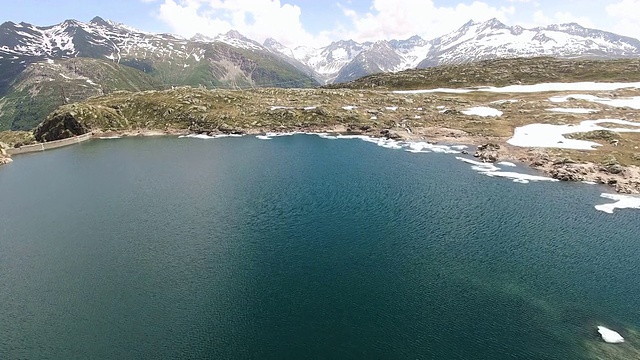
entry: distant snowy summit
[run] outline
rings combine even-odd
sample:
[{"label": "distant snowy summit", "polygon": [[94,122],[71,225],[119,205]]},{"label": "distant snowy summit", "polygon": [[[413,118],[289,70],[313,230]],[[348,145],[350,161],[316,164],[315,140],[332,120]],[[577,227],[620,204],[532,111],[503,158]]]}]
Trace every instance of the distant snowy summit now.
[{"label": "distant snowy summit", "polygon": [[264,45],[272,50],[294,58],[310,67],[321,76],[324,82],[338,82],[349,81],[365,75],[381,72],[393,72],[417,67],[421,68],[449,64],[459,64],[489,59],[504,58],[549,56],[553,57],[605,59],[635,57],[640,56],[640,40],[599,30],[585,28],[575,23],[553,25],[528,29],[518,26],[507,26],[495,18],[484,22],[469,21],[457,30],[443,36],[427,41],[416,35],[405,40],[396,40],[359,43],[351,40],[334,42],[328,46],[320,48],[301,47],[290,49],[278,44],[274,46],[273,42]]},{"label": "distant snowy summit", "polygon": [[87,23],[71,20],[52,26],[42,27],[24,23],[5,22],[0,27],[0,60],[23,61],[23,56],[35,59],[77,57],[103,58],[119,61],[125,57],[140,65],[150,57],[166,59],[192,58],[198,61],[205,56],[204,46],[221,43],[237,49],[260,53],[276,58],[321,83],[345,82],[370,74],[384,72],[395,72],[412,68],[421,68],[447,64],[458,64],[490,59],[503,58],[549,56],[553,57],[607,59],[640,56],[640,40],[598,30],[585,28],[575,23],[553,25],[528,29],[518,26],[507,26],[495,18],[482,22],[469,21],[457,30],[429,41],[415,35],[405,40],[384,40],[360,43],[352,40],[340,40],[323,47],[304,46],[293,48],[287,47],[270,37],[261,44],[233,30],[213,37],[198,34],[190,39],[168,34],[153,34],[134,29],[128,26],[96,17]]}]

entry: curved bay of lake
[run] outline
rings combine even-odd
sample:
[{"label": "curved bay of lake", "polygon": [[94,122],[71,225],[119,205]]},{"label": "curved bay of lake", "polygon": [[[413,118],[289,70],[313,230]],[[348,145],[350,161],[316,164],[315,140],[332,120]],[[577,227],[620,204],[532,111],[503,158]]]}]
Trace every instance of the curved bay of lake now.
[{"label": "curved bay of lake", "polygon": [[640,210],[620,210],[611,215],[593,209],[603,188],[576,183],[518,183],[479,174],[449,154],[415,154],[354,140],[327,140],[312,136],[299,135],[266,141],[253,138],[203,140],[166,137],[93,141],[59,150],[17,157],[15,162],[0,169],[0,358],[206,358],[229,359],[584,359],[605,348],[597,334],[596,325],[610,326],[629,338],[640,325]]}]

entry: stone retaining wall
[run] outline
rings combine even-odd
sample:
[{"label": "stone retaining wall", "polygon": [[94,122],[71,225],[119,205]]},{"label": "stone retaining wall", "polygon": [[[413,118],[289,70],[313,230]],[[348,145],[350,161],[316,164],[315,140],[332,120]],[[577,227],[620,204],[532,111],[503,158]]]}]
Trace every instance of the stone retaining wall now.
[{"label": "stone retaining wall", "polygon": [[48,142],[22,146],[18,148],[11,148],[5,150],[8,155],[14,155],[48,150],[66,146],[83,142],[92,138],[93,133],[88,133],[82,135],[60,140]]}]

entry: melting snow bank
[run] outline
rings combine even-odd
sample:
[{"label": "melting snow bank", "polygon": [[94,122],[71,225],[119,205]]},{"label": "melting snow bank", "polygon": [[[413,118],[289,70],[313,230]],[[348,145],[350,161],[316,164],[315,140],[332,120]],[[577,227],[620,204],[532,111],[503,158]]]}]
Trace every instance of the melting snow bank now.
[{"label": "melting snow bank", "polygon": [[392,149],[402,149],[407,143],[402,142],[391,139],[383,138],[376,138],[368,136],[362,135],[330,135],[327,133],[319,133],[317,134],[320,138],[333,140],[342,139],[358,139],[375,144],[382,147]]},{"label": "melting snow bank", "polygon": [[244,135],[236,134],[222,134],[210,136],[205,134],[191,134],[187,135],[182,135],[178,137],[181,138],[185,138],[206,139],[214,139],[230,137],[241,137]]},{"label": "melting snow bank", "polygon": [[640,209],[640,197],[636,197],[627,195],[613,194],[604,193],[600,195],[603,198],[614,200],[616,202],[605,204],[595,206],[596,209],[607,213],[613,213],[615,209]]},{"label": "melting snow bank", "polygon": [[635,109],[640,109],[640,96],[636,97],[622,98],[602,98],[595,96],[591,95],[579,94],[571,94],[573,95],[550,97],[549,101],[556,103],[566,102],[571,99],[582,100],[601,104],[616,107],[627,107]]},{"label": "melting snow bank", "polygon": [[467,93],[477,91],[483,92],[504,93],[528,93],[558,91],[608,91],[626,88],[640,88],[640,82],[624,83],[607,83],[585,82],[577,82],[573,83],[545,83],[530,85],[514,85],[502,87],[484,87],[461,89],[440,88],[434,89],[414,90],[394,91],[394,93],[401,94],[411,94],[434,93],[438,92],[447,93]]},{"label": "melting snow bank", "polygon": [[624,342],[624,338],[618,333],[603,326],[598,326],[598,331],[600,334],[603,340],[607,343],[611,343],[615,344],[618,343],[623,343]]},{"label": "melting snow bank", "polygon": [[297,132],[288,132],[282,133],[268,132],[263,135],[257,135],[256,138],[263,140],[270,140],[275,137],[291,136],[293,135],[302,134],[313,135],[316,133],[303,132],[299,132],[295,131]]},{"label": "melting snow bank", "polygon": [[[435,153],[458,154],[468,146],[464,145],[443,145],[433,144],[422,141],[400,141],[392,139],[374,137],[363,135],[347,135],[323,133],[301,132],[273,133],[270,132],[263,135],[257,135],[256,138],[263,140],[269,140],[275,137],[289,136],[298,134],[315,135],[325,139],[333,140],[346,139],[356,139],[375,144],[382,147],[392,149],[404,149],[409,152],[416,153]],[[205,137],[208,138],[216,138],[214,137]]]},{"label": "melting snow bank", "polygon": [[551,181],[556,182],[560,180],[547,177],[525,174],[514,172],[505,172],[491,163],[484,163],[461,157],[455,157],[459,160],[472,165],[472,169],[477,171],[482,174],[492,177],[502,177],[506,178],[511,179],[515,182],[520,183],[528,183],[531,181]]},{"label": "melting snow bank", "polygon": [[463,114],[468,115],[475,115],[483,117],[497,117],[501,116],[504,112],[488,107],[472,107],[472,108],[462,111]]},{"label": "melting snow bank", "polygon": [[[640,132],[640,123],[616,119],[602,119],[598,120],[586,120],[577,125],[529,124],[515,129],[513,137],[506,142],[512,145],[522,147],[538,147],[559,148],[583,150],[593,150],[593,146],[601,146],[600,144],[589,141],[573,139],[568,139],[563,136],[567,134],[588,132],[598,130],[606,130],[616,132]],[[596,125],[602,123],[610,123],[638,127],[637,129],[625,128],[607,128]]]}]

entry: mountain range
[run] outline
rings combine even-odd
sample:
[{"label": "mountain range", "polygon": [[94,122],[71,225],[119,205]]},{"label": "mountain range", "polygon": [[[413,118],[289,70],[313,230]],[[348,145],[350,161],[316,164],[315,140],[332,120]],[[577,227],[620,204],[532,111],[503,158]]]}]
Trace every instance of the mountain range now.
[{"label": "mountain range", "polygon": [[640,56],[640,40],[594,29],[585,28],[575,23],[552,25],[527,29],[520,26],[507,26],[495,18],[482,22],[469,21],[455,31],[428,41],[418,36],[413,36],[405,40],[396,40],[358,43],[351,40],[335,42],[325,47],[319,48],[298,47],[293,49],[286,48],[272,39],[265,41],[264,46],[285,56],[296,59],[314,70],[318,81],[326,83],[337,83],[350,81],[369,74],[387,72],[394,72],[411,68],[423,68],[441,65],[459,64],[499,58],[537,57],[546,56],[565,58],[607,59],[636,57]]},{"label": "mountain range", "polygon": [[495,19],[482,22],[469,21],[457,30],[429,41],[417,36],[402,40],[384,40],[360,43],[352,40],[337,41],[323,47],[302,46],[290,49],[270,37],[261,44],[233,30],[213,37],[198,34],[188,39],[176,35],[149,33],[97,17],[87,23],[71,20],[45,27],[22,23],[6,22],[0,25],[0,129],[30,129],[59,105],[119,90],[135,91],[161,89],[174,86],[201,86],[209,88],[241,89],[259,87],[311,87],[323,84],[346,82],[374,73],[399,71],[412,68],[422,68],[448,64],[459,64],[489,59],[546,56],[568,58],[593,58],[602,59],[636,57],[640,56],[640,41],[600,30],[588,29],[574,23],[526,29],[519,26],[508,26]]}]

